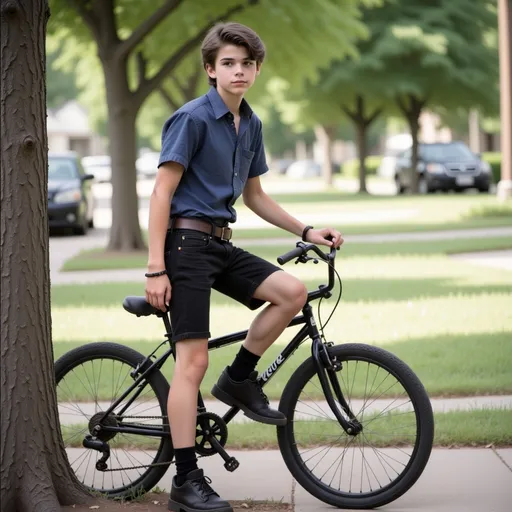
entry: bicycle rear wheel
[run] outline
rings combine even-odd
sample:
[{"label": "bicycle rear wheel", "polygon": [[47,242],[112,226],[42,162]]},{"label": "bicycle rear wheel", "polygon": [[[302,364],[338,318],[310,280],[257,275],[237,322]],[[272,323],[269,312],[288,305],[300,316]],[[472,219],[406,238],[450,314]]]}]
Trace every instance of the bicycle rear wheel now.
[{"label": "bicycle rear wheel", "polygon": [[278,443],[285,462],[298,483],[321,501],[340,508],[363,509],[378,507],[393,501],[403,494],[417,481],[427,464],[433,443],[434,425],[432,409],[428,396],[422,384],[409,367],[389,352],[376,347],[359,344],[348,344],[330,347],[328,352],[342,364],[336,375],[346,402],[364,429],[357,435],[351,436],[344,431],[325,400],[313,359],[309,358],[294,373],[284,390],[279,408],[288,418],[287,426],[278,427]]},{"label": "bicycle rear wheel", "polygon": [[154,437],[123,433],[100,433],[99,438],[110,446],[110,456],[105,470],[98,470],[96,464],[103,454],[99,451],[84,448],[82,443],[86,435],[92,434],[93,428],[110,405],[127,390],[134,380],[130,373],[146,358],[137,352],[125,346],[112,343],[92,343],[75,349],[62,356],[55,364],[58,407],[62,434],[69,462],[78,479],[88,488],[112,498],[132,498],[151,490],[166,472],[173,458],[173,450],[167,413],[168,382],[158,369],[154,371],[139,385],[144,388],[131,405],[120,416],[120,412],[137,388],[107,418],[106,423],[112,426],[123,426],[150,425],[156,430],[162,430],[168,434],[164,437]]}]

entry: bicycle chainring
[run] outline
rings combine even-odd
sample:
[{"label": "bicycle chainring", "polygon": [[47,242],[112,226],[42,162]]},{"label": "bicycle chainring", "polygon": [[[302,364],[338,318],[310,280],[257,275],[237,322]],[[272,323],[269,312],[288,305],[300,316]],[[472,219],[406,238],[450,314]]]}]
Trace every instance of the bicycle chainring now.
[{"label": "bicycle chainring", "polygon": [[221,417],[213,413],[208,412],[204,412],[197,415],[196,438],[195,449],[197,453],[203,456],[210,456],[217,453],[216,449],[211,444],[209,440],[213,437],[224,447],[227,441],[228,435],[227,425]]}]

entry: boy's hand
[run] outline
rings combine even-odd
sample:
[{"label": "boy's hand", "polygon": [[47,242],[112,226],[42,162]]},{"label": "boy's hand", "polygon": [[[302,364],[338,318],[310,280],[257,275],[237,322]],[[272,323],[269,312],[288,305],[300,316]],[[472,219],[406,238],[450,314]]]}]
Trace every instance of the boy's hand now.
[{"label": "boy's hand", "polygon": [[[330,247],[334,247],[338,248],[343,244],[344,240],[342,236],[339,232],[332,228],[323,228],[321,229],[311,229],[307,231],[306,238],[307,242],[319,245],[325,245]],[[327,238],[331,237],[332,241]]]},{"label": "boy's hand", "polygon": [[146,278],[145,296],[147,302],[149,302],[152,306],[165,312],[168,310],[168,306],[171,298],[171,286],[169,278],[167,275],[161,275],[163,276]]}]

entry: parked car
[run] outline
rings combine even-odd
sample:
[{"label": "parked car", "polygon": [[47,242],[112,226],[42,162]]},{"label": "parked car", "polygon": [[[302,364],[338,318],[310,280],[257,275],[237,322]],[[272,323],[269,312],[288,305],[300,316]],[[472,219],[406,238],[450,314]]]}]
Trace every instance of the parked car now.
[{"label": "parked car", "polygon": [[293,162],[287,169],[286,174],[288,177],[297,179],[304,178],[321,176],[322,172],[321,165],[312,160],[301,160]]},{"label": "parked car", "polygon": [[[440,190],[445,191],[452,190],[459,191],[470,188],[476,188],[481,192],[489,192],[492,177],[490,165],[472,152],[463,142],[450,142],[448,143],[420,143],[419,147],[417,171],[419,175],[419,193],[428,193]],[[412,150],[408,149],[397,157],[394,176],[398,193],[402,193],[410,187],[411,175],[411,156]]]},{"label": "parked car", "polygon": [[87,173],[92,174],[94,177],[95,181],[99,183],[110,182],[112,176],[111,163],[111,159],[109,155],[96,155],[92,156],[87,156],[82,158],[82,164]]},{"label": "parked car", "polygon": [[74,153],[58,154],[50,153],[48,159],[48,219],[50,228],[71,228],[77,234],[84,235],[89,227],[93,227],[94,201],[92,191],[91,180],[95,177],[91,174],[86,174],[81,164],[79,157]]}]

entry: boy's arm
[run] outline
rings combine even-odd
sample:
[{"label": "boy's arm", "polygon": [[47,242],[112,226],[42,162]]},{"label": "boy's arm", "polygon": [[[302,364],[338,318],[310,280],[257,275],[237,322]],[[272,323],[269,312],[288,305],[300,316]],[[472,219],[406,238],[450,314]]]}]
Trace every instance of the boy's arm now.
[{"label": "boy's arm", "polygon": [[150,198],[148,234],[149,238],[148,272],[158,272],[165,269],[164,252],[164,247],[166,234],[168,227],[171,201],[177,187],[181,179],[184,169],[183,165],[176,162],[166,162],[159,167],[153,191]]},{"label": "boy's arm", "polygon": [[[306,225],[286,212],[283,208],[263,191],[259,177],[249,178],[246,184],[243,193],[243,200],[245,205],[261,218],[274,225],[296,235],[301,237]],[[343,243],[343,239],[340,233],[332,228],[323,228],[321,229],[310,229],[307,233],[306,237],[309,242],[318,244],[338,247]],[[332,237],[332,242],[326,239]]]}]

